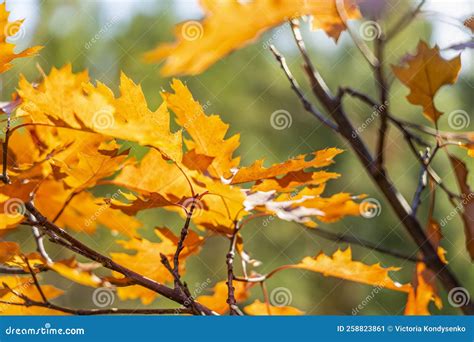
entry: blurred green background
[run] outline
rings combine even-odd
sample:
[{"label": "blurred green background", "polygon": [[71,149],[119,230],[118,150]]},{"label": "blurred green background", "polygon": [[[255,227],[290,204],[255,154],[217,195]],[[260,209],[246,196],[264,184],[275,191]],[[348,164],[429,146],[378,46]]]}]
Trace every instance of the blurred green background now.
[{"label": "blurred green background", "polygon": [[[269,43],[275,44],[285,56],[295,76],[313,101],[301,67],[302,62],[293,43],[290,29],[286,26],[267,33],[256,42],[230,55],[199,76],[182,78],[200,102],[208,105],[207,114],[217,113],[231,126],[229,134],[240,133],[242,165],[248,165],[256,159],[264,157],[268,164],[283,161],[290,157],[332,146],[347,149],[329,170],[341,173],[342,177],[328,185],[327,194],[338,192],[364,193],[381,202],[381,214],[372,219],[350,218],[331,224],[320,224],[324,229],[356,236],[411,255],[417,249],[347,145],[305,112],[267,47]],[[201,18],[194,1],[159,1],[113,2],[67,0],[63,1],[20,1],[20,5],[11,7],[14,16],[26,17],[27,33],[18,45],[45,45],[39,57],[17,61],[15,68],[1,76],[3,100],[7,100],[16,86],[19,72],[25,74],[29,80],[40,80],[37,64],[46,71],[70,62],[76,72],[88,68],[92,79],[99,79],[116,90],[121,69],[136,82],[141,83],[151,108],[155,108],[162,102],[158,91],[169,88],[170,79],[161,77],[158,65],[144,64],[142,54],[160,43],[172,40],[173,25],[182,20]],[[299,262],[304,256],[315,255],[321,251],[331,255],[338,247],[346,248],[346,244],[327,241],[293,223],[276,220],[268,221],[253,220],[243,231],[247,252],[264,263],[256,270],[264,274],[280,265]],[[372,287],[298,270],[286,270],[267,282],[269,293],[279,287],[286,287],[291,293],[291,304],[309,314],[340,315],[350,314],[372,291]],[[345,32],[337,46],[321,32],[310,32],[304,22],[304,35],[314,62],[333,91],[340,86],[351,86],[376,96],[372,71]],[[189,258],[185,279],[193,289],[210,278],[213,283],[225,279],[225,257],[229,241],[219,237],[210,238],[199,255]],[[387,166],[391,177],[410,203],[418,180],[419,167],[396,129],[391,128],[387,140]],[[464,246],[463,227],[459,216],[443,228],[443,243],[451,268],[470,291],[474,293],[474,273]],[[397,64],[407,52],[413,53],[420,38],[434,44],[433,29],[438,17],[426,15],[415,22],[387,46],[387,66]],[[456,85],[441,89],[435,103],[446,113],[460,108],[472,114],[474,76],[471,70],[465,68]],[[359,311],[360,315],[402,314],[407,295],[388,290],[381,290]],[[411,280],[415,264],[352,245],[354,258],[370,264],[379,262],[384,266],[400,266],[403,270],[395,275],[402,284]],[[411,106],[405,98],[409,91],[394,80],[391,92],[391,111],[399,117],[419,123],[430,124],[422,117],[420,107]],[[57,303],[74,307],[92,307],[91,290],[49,274],[44,278],[69,291]],[[153,239],[152,227],[165,225],[177,232],[182,222],[174,216],[161,210],[149,210],[139,214],[144,223],[143,236]],[[349,99],[344,103],[356,126],[361,125],[372,113],[372,109],[357,101]],[[78,235],[85,243],[101,242],[107,252],[121,250],[112,241],[116,238],[107,230],[101,229],[93,236]],[[278,110],[287,110],[291,115],[291,126],[282,130],[275,130],[270,123],[271,114]],[[457,189],[447,160],[441,152],[434,165],[452,190]],[[389,25],[414,4],[402,0],[387,12],[384,25]],[[435,217],[440,220],[453,210],[444,194],[438,191]],[[369,145],[374,146],[379,123],[376,119],[362,133]],[[459,314],[458,310],[449,305],[444,290],[439,288],[445,305],[442,311],[432,308],[435,314]],[[423,194],[425,200],[419,214],[422,223],[426,221],[427,192]],[[117,300],[114,305],[124,307],[141,307],[139,300],[119,304]],[[132,145],[132,154],[139,157],[145,152],[143,148]],[[252,291],[252,298],[264,299],[257,285]],[[165,299],[158,299],[151,307],[170,306]],[[6,239],[26,239],[23,233],[15,232]],[[453,38],[453,43],[469,37],[459,29],[459,36]],[[446,115],[440,121],[440,129],[449,129]],[[457,154],[473,166],[464,152],[457,150]],[[108,194],[112,189],[100,188],[97,193]],[[33,251],[34,247],[31,239],[24,243]],[[70,254],[58,251],[58,257]],[[210,293],[210,286],[204,291]]]}]

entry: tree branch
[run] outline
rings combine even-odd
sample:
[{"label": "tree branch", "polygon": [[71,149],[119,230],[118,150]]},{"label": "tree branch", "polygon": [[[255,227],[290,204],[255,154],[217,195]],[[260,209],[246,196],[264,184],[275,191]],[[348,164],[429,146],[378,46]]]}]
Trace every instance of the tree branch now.
[{"label": "tree branch", "polygon": [[240,228],[239,222],[235,222],[234,229],[230,242],[229,250],[226,256],[227,272],[228,279],[226,283],[228,288],[228,295],[227,302],[229,306],[230,315],[243,315],[239,308],[238,308],[234,293],[235,289],[233,285],[234,274],[233,269],[233,263],[235,255],[237,239]]},{"label": "tree branch", "polygon": [[414,256],[417,254],[408,255],[396,250],[381,247],[377,244],[364,239],[344,234],[340,234],[332,232],[325,230],[320,227],[316,229],[309,229],[309,231],[305,225],[300,225],[310,232],[319,236],[326,239],[337,242],[341,242],[355,244],[368,249],[388,255],[407,261],[418,262],[422,262],[423,260]]},{"label": "tree branch", "polygon": [[[117,272],[134,281],[139,285],[158,293],[169,299],[183,305],[189,300],[179,289],[173,289],[135,272],[115,262],[111,259],[95,251],[70,235],[64,230],[51,222],[37,210],[30,201],[25,204],[26,209],[35,217],[38,226],[43,227],[45,232],[51,237],[53,242],[58,243],[71,250],[87,258],[97,262],[109,269]],[[208,315],[213,315],[213,311],[198,303],[195,304],[201,313]]]},{"label": "tree branch", "polygon": [[[423,228],[419,221],[413,215],[412,209],[406,200],[384,173],[376,166],[366,145],[360,138],[353,126],[342,106],[340,99],[333,97],[325,88],[322,84],[318,82],[314,83],[314,77],[311,76],[307,67],[306,70],[312,86],[313,92],[326,110],[332,117],[338,126],[340,135],[349,143],[367,172],[384,195],[388,202],[407,231],[420,249],[429,268],[433,270],[446,289],[448,291],[461,286],[460,282],[438,256],[437,252],[429,242],[426,236]],[[465,314],[474,314],[474,304],[470,301],[461,308]],[[307,54],[303,59],[308,58]]]}]

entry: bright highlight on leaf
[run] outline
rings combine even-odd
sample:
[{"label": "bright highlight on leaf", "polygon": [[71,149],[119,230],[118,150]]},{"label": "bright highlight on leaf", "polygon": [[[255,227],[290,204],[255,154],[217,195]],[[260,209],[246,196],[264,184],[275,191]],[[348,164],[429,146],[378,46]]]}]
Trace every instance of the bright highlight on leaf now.
[{"label": "bright highlight on leaf", "polygon": [[23,20],[17,20],[12,22],[8,21],[9,13],[6,8],[6,2],[0,4],[0,74],[10,69],[12,66],[11,62],[16,59],[36,55],[37,53],[43,47],[39,46],[28,48],[19,53],[14,53],[15,46],[8,39],[17,35],[21,35],[24,29],[23,24]]},{"label": "bright highlight on leaf", "polygon": [[[266,31],[291,19],[307,15],[312,15],[312,29],[322,29],[332,38],[337,41],[341,33],[346,28],[337,11],[335,0],[260,0],[256,1],[220,0],[201,0],[201,5],[205,13],[205,18],[201,21],[187,21],[175,27],[176,42],[159,45],[159,46],[145,55],[145,59],[149,62],[157,62],[165,59],[165,64],[161,73],[166,76],[184,74],[195,75],[204,71],[210,66],[231,52],[253,41]],[[352,0],[344,0],[347,16],[351,19],[355,19],[361,16]]]}]

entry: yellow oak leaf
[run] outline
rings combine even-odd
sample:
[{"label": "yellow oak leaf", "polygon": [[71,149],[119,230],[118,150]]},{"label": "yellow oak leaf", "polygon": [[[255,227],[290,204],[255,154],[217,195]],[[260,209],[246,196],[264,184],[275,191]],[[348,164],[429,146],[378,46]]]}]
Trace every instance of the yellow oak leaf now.
[{"label": "yellow oak leaf", "polygon": [[361,262],[352,260],[352,254],[351,249],[349,246],[345,251],[337,250],[331,257],[322,253],[314,257],[306,257],[298,264],[291,266],[291,268],[298,268],[320,273],[324,275],[343,279],[383,288],[404,292],[408,292],[412,287],[408,284],[403,285],[391,279],[388,272],[401,270],[397,267],[382,267],[378,264],[368,265]]},{"label": "yellow oak leaf", "polygon": [[29,48],[17,54],[14,52],[15,46],[14,44],[7,42],[9,37],[14,37],[17,35],[21,35],[24,29],[23,25],[23,20],[18,20],[10,22],[8,21],[9,13],[6,8],[6,2],[0,4],[0,73],[4,72],[11,68],[12,66],[11,62],[16,59],[31,56],[36,55],[38,51],[43,47],[37,46]]},{"label": "yellow oak leaf", "polygon": [[23,76],[20,80],[18,93],[23,101],[17,111],[17,116],[30,118],[33,123],[49,125],[99,133],[121,139],[137,142],[142,145],[154,147],[173,160],[180,161],[182,157],[182,143],[181,132],[171,133],[169,125],[170,121],[169,114],[165,105],[161,105],[156,111],[149,110],[142,89],[124,74],[121,75],[120,96],[115,97],[113,92],[102,83],[98,82],[97,87],[91,84],[87,72],[73,73],[71,65],[67,65],[60,69],[52,68],[50,75],[45,75],[43,81],[38,85],[29,83]]},{"label": "yellow oak leaf", "polygon": [[177,119],[177,123],[185,129],[189,134],[192,140],[186,140],[186,145],[188,149],[193,151],[198,154],[213,158],[208,168],[211,175],[219,178],[228,174],[231,169],[238,165],[240,158],[231,157],[239,145],[239,136],[238,134],[226,139],[224,139],[230,125],[224,123],[218,115],[206,115],[202,106],[193,97],[190,91],[181,81],[174,79],[171,86],[175,93],[162,92],[162,96],[168,106],[176,115]]},{"label": "yellow oak leaf", "polygon": [[72,165],[68,160],[62,161],[57,160],[56,164],[60,167],[60,171],[68,175],[63,180],[68,186],[78,191],[94,186],[100,180],[109,176],[110,176],[123,167],[126,159],[128,155],[128,151],[118,152],[118,148],[114,149],[115,150],[104,152],[99,149],[99,150],[87,152],[80,152],[74,157],[78,159],[77,165]]},{"label": "yellow oak leaf", "polygon": [[89,271],[83,270],[76,266],[78,265],[73,265],[74,267],[65,263],[55,262],[48,264],[48,268],[54,271],[59,274],[63,277],[68,279],[78,284],[82,285],[96,288],[102,286],[103,282],[99,277]]},{"label": "yellow oak leaf", "polygon": [[[137,219],[129,216],[116,209],[110,208],[110,205],[106,204],[103,199],[96,198],[91,194],[87,192],[74,193],[72,189],[65,189],[63,183],[52,180],[47,180],[42,183],[37,192],[35,198],[35,205],[41,213],[51,220],[56,219],[56,224],[77,231],[91,234],[95,231],[98,224],[101,224],[114,232],[119,232],[126,236],[131,237],[136,236],[136,230],[142,225]],[[64,209],[61,213],[62,207]]]},{"label": "yellow oak leaf", "polygon": [[304,312],[294,307],[288,306],[275,306],[265,303],[263,303],[256,299],[253,303],[247,306],[243,309],[245,313],[249,315],[260,316],[274,315],[277,316],[287,316],[304,315]]},{"label": "yellow oak leaf", "polygon": [[408,56],[405,60],[407,66],[391,66],[396,77],[411,90],[407,98],[410,103],[423,106],[423,114],[435,124],[443,113],[437,109],[434,102],[434,98],[439,89],[444,85],[455,83],[461,68],[461,62],[460,55],[450,60],[446,60],[441,57],[438,47],[430,48],[424,41],[419,41],[416,55]]},{"label": "yellow oak leaf", "polygon": [[[31,299],[42,303],[42,298],[31,277],[5,276],[0,278],[0,301],[11,303],[23,303],[24,301],[9,291],[2,291],[4,288],[2,284],[5,284],[17,293],[26,296]],[[15,305],[10,305],[2,303],[0,306],[0,315],[64,315],[64,313],[54,310],[42,307],[31,307]],[[42,290],[47,299],[51,300],[62,295],[64,292],[50,285],[41,285]]]},{"label": "yellow oak leaf", "polygon": [[[229,306],[227,302],[228,296],[228,287],[226,281],[221,281],[214,286],[212,295],[203,295],[196,298],[196,302],[197,301],[207,307],[219,314],[225,314],[229,310]],[[234,296],[237,303],[243,302],[248,299],[250,295],[249,290],[249,284],[244,282],[238,282],[233,282],[234,290]]]},{"label": "yellow oak leaf", "polygon": [[[179,25],[175,29],[176,42],[159,45],[159,46],[145,55],[145,60],[149,62],[156,62],[165,59],[165,64],[161,71],[163,75],[189,74],[193,75],[201,73],[217,61],[233,51],[253,41],[266,31],[291,19],[307,15],[313,15],[312,25],[314,29],[320,28],[337,41],[342,31],[346,28],[337,11],[335,0],[270,0],[248,1],[244,2],[236,0],[201,0],[201,5],[205,13],[205,18],[201,21],[187,21]],[[353,1],[347,0],[344,5],[349,19],[357,19],[360,15]]]}]

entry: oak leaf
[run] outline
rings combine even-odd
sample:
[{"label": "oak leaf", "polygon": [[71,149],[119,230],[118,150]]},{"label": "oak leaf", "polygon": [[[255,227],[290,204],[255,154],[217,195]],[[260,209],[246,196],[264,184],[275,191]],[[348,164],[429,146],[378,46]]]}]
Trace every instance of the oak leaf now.
[{"label": "oak leaf", "polygon": [[[337,10],[335,0],[264,0],[243,2],[235,0],[225,0],[221,1],[209,0],[201,0],[201,5],[206,15],[202,21],[188,21],[178,25],[175,29],[176,42],[160,45],[145,55],[145,60],[149,62],[156,62],[165,59],[165,64],[161,71],[163,75],[189,74],[193,75],[201,73],[214,63],[234,50],[238,49],[259,37],[262,33],[291,19],[307,15],[313,15],[312,25],[314,29],[321,28],[336,41],[346,27]],[[357,19],[360,15],[353,1],[345,0],[345,7],[348,19]]]},{"label": "oak leaf", "polygon": [[468,171],[464,162],[453,155],[449,154],[449,159],[454,170],[457,182],[461,192],[462,199],[460,205],[456,207],[456,211],[462,208],[461,215],[463,221],[465,234],[466,246],[468,252],[472,260],[474,260],[474,194],[468,184]]},{"label": "oak leaf", "polygon": [[[160,283],[164,283],[172,281],[173,279],[170,273],[161,262],[161,254],[165,255],[168,259],[172,259],[177,248],[178,238],[166,228],[155,229],[156,235],[160,238],[161,242],[152,242],[143,238],[136,238],[126,241],[117,241],[122,247],[128,250],[136,251],[134,255],[123,253],[111,253],[112,259],[116,262]],[[156,298],[157,293],[148,289],[136,285],[117,289],[118,295],[122,300],[140,298],[143,304],[148,305]],[[180,255],[180,274],[184,274],[185,259],[190,255],[198,252],[205,239],[190,231],[184,242],[184,248]]]},{"label": "oak leaf", "polygon": [[30,56],[35,55],[43,47],[39,46],[28,48],[17,54],[14,52],[15,46],[14,44],[7,42],[8,38],[13,37],[17,35],[21,35],[24,29],[23,24],[23,20],[8,21],[9,13],[6,8],[6,2],[0,4],[0,74],[10,69],[12,66],[11,62],[16,59]]},{"label": "oak leaf", "polygon": [[405,60],[407,66],[391,66],[396,77],[405,85],[410,88],[410,93],[407,97],[410,103],[423,106],[423,114],[435,124],[443,113],[437,109],[434,102],[434,98],[439,89],[444,85],[455,83],[461,68],[461,60],[459,55],[451,60],[446,60],[441,57],[438,47],[430,48],[425,42],[420,41],[418,45],[416,55],[408,56]]},{"label": "oak leaf", "polygon": [[[219,314],[225,314],[229,309],[229,304],[227,303],[228,295],[228,287],[226,281],[221,281],[214,286],[212,295],[202,295],[196,298],[196,302],[197,301],[207,307]],[[243,302],[248,299],[250,295],[249,291],[250,285],[244,282],[233,282],[234,290],[234,296],[237,303]]]},{"label": "oak leaf", "polygon": [[260,316],[272,315],[281,316],[287,316],[304,315],[304,312],[294,307],[288,306],[274,306],[270,304],[264,303],[256,299],[253,303],[247,306],[242,310],[249,315]]},{"label": "oak leaf", "polygon": [[408,284],[403,285],[395,281],[389,276],[389,272],[401,270],[397,267],[382,267],[378,264],[368,265],[352,259],[352,254],[351,249],[349,246],[345,251],[338,250],[331,256],[321,253],[314,257],[306,257],[298,264],[291,266],[293,268],[298,268],[320,273],[326,276],[330,276],[365,284],[403,292],[408,292],[412,286]]}]

